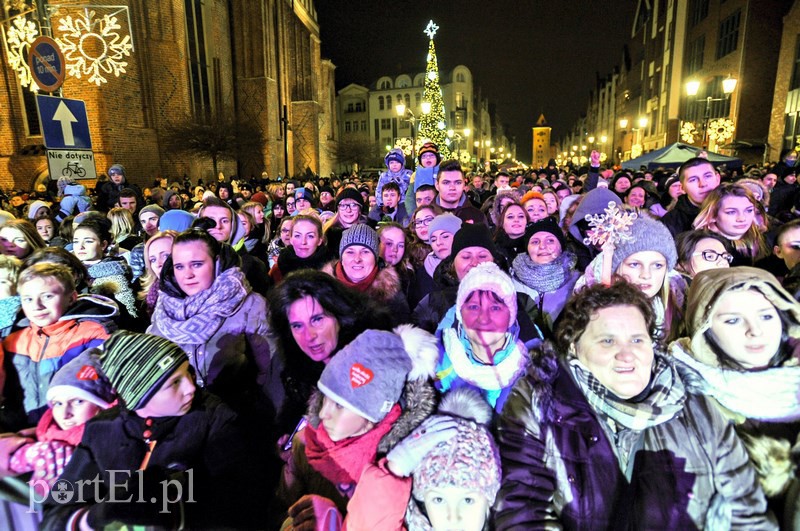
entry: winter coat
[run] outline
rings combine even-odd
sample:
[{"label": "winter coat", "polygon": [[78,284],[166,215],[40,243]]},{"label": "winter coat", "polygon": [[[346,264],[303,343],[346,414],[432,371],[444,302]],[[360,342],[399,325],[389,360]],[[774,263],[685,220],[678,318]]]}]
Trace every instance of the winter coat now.
[{"label": "winter coat", "polygon": [[700,207],[696,206],[689,201],[688,197],[686,194],[679,196],[674,208],[665,214],[660,220],[669,230],[674,237],[683,232],[693,230],[693,223],[700,211]]},{"label": "winter coat", "polygon": [[135,192],[137,200],[137,207],[140,208],[145,205],[141,188],[137,185],[128,181],[126,176],[124,182],[119,185],[110,180],[100,183],[97,187],[97,197],[96,206],[101,210],[105,212],[117,206],[120,192],[125,188],[129,188]]},{"label": "winter coat", "polygon": [[[46,394],[51,379],[59,368],[85,350],[101,345],[116,327],[111,320],[118,315],[118,308],[114,301],[98,295],[80,295],[77,300],[56,323],[42,327],[30,323],[26,317],[17,324],[25,327],[9,335],[3,342],[3,348],[7,357],[12,360],[24,398],[23,404],[32,425],[37,422],[47,407]],[[10,385],[3,394],[7,399],[16,385]]]},{"label": "winter coat", "polygon": [[[236,415],[219,398],[197,390],[191,410],[183,416],[145,419],[130,411],[117,407],[102,412],[86,424],[84,435],[60,479],[68,481],[77,490],[78,481],[99,478],[101,482],[95,499],[95,483],[82,491],[84,499],[89,505],[79,503],[77,494],[67,503],[50,501],[45,511],[45,529],[64,529],[68,518],[81,508],[102,509],[106,506],[113,514],[126,513],[124,520],[141,524],[159,524],[175,528],[182,517],[187,528],[250,528],[261,525],[265,514],[253,500],[263,499],[263,470],[260,455],[252,450],[237,421]],[[183,481],[183,495],[179,507],[169,505],[170,515],[158,514],[162,507],[162,480]],[[102,502],[108,498],[114,472],[113,482],[118,486],[127,481],[127,490],[116,499],[138,498],[141,487],[144,500],[156,497],[157,504],[140,503],[112,504]],[[156,441],[145,470],[137,474],[148,449],[147,439]]]},{"label": "winter coat", "polygon": [[[550,353],[534,361],[527,375],[518,381],[507,402],[499,422],[498,439],[503,466],[503,481],[496,505],[495,529],[563,528],[568,529],[639,529],[656,527],[666,529],[721,529],[725,528],[774,529],[766,514],[766,502],[744,448],[733,429],[705,397],[687,394],[681,411],[670,419],[637,432],[620,427],[614,442],[607,434],[606,418],[591,406],[567,368]],[[626,452],[628,467],[621,471],[619,452]],[[729,527],[716,527],[727,518]]]},{"label": "winter coat", "polygon": [[319,270],[323,268],[330,259],[330,255],[326,246],[321,246],[310,256],[306,258],[301,258],[297,256],[292,246],[287,246],[282,249],[274,265],[269,272],[269,276],[274,285],[279,284],[285,276],[294,271],[302,269],[314,269]]},{"label": "winter coat", "polygon": [[137,317],[136,299],[130,284],[131,278],[131,271],[125,259],[108,257],[95,264],[87,267],[91,284],[90,293],[98,294],[116,300],[120,308],[120,327],[128,329],[135,329],[139,327],[133,323]]},{"label": "winter coat", "polygon": [[60,209],[55,216],[55,220],[59,223],[63,221],[66,217],[87,211],[91,207],[92,203],[90,198],[86,192],[86,188],[82,185],[75,184],[65,186],[63,196],[60,201],[59,205]]},{"label": "winter coat", "polygon": [[538,324],[545,334],[554,332],[554,324],[572,293],[575,285],[580,277],[580,272],[572,268],[567,273],[561,286],[552,291],[540,291],[524,283],[512,266],[511,275],[516,291],[528,295],[534,304],[524,309],[533,322]]},{"label": "winter coat", "polygon": [[393,221],[405,227],[407,227],[410,221],[410,216],[406,210],[405,206],[401,201],[395,209],[393,213],[390,214],[383,211],[381,206],[375,206],[369,211],[368,216],[369,224],[374,228],[382,221]]},{"label": "winter coat", "polygon": [[[336,505],[341,514],[346,515],[351,498],[342,493],[336,486],[310,466],[306,457],[303,432],[299,431],[293,438],[290,462],[284,469],[272,512],[281,515],[302,496],[308,494],[315,494],[331,499]],[[430,381],[411,381],[406,383],[404,391],[405,402],[400,417],[396,420],[391,429],[381,440],[378,446],[378,459],[385,455],[435,411],[437,393]],[[381,498],[373,493],[386,491],[401,485],[403,492],[394,491],[394,495],[407,500],[411,489],[410,481],[397,479],[389,473],[367,468],[356,486],[352,499],[366,495],[373,505],[373,516],[377,519],[386,518],[386,510],[392,510],[395,518],[396,528],[386,524],[381,529],[401,529],[406,506],[386,499],[386,503],[380,503]],[[316,391],[310,400],[307,418],[310,424],[315,427],[320,425],[319,413],[322,407],[323,395]],[[366,504],[360,500],[356,502],[362,509]],[[369,526],[354,529],[380,529]],[[362,483],[366,476],[370,480]]]}]

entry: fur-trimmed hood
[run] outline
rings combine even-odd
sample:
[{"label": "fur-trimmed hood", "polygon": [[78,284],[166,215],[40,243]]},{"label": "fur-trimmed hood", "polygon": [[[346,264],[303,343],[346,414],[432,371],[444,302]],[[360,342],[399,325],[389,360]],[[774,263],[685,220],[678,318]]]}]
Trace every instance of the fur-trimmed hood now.
[{"label": "fur-trimmed hood", "polygon": [[[364,293],[377,302],[386,302],[394,298],[402,290],[402,284],[399,275],[393,266],[385,266],[379,270],[375,278],[368,288]],[[338,260],[334,260],[325,264],[321,270],[330,275],[337,278],[335,271]]]},{"label": "fur-trimmed hood", "polygon": [[[387,453],[406,437],[429,416],[434,413],[437,403],[437,392],[430,380],[421,379],[407,381],[400,402],[402,413],[390,430],[381,440],[378,446],[378,455],[381,456]],[[318,390],[314,390],[309,400],[307,415],[310,424],[316,428],[320,423],[319,413],[321,409],[324,395]]]}]

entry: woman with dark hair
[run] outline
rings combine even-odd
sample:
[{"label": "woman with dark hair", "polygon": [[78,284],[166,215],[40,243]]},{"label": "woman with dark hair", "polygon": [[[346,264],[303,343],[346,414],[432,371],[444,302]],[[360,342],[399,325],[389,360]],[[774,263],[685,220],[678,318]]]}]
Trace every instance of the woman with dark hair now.
[{"label": "woman with dark hair", "polygon": [[391,330],[392,318],[385,306],[380,306],[361,293],[349,288],[326,273],[307,269],[291,273],[269,295],[270,315],[270,329],[274,331],[278,357],[283,368],[280,376],[286,396],[283,406],[279,409],[277,422],[280,433],[288,433],[304,413],[310,396],[326,364],[335,353],[366,329]]},{"label": "woman with dark hair", "polygon": [[773,511],[784,529],[797,529],[800,522],[800,490],[794,457],[800,432],[800,402],[797,391],[800,383],[797,367],[800,353],[800,303],[788,292],[784,290],[774,276],[761,269],[742,266],[730,268],[706,270],[696,276],[687,295],[686,336],[671,344],[670,353],[680,362],[679,369],[688,366],[694,374],[687,380],[697,386],[699,391],[718,400],[721,413],[733,423],[750,456]]},{"label": "woman with dark hair", "polygon": [[575,528],[643,528],[655,525],[667,529],[691,529],[772,528],[763,494],[744,447],[731,426],[705,396],[689,394],[670,357],[663,352],[653,307],[643,291],[623,281],[610,286],[596,285],[579,292],[565,307],[553,341],[532,362],[532,368],[513,388],[498,422],[498,439],[504,475],[496,504],[495,525],[498,530],[554,527]]},{"label": "woman with dark hair", "polygon": [[716,232],[697,230],[694,231],[686,231],[678,235],[675,239],[675,243],[678,254],[678,263],[675,270],[680,272],[689,283],[700,272],[710,269],[729,268],[734,257],[726,249],[727,240]]},{"label": "woman with dark hair", "polygon": [[179,345],[187,355],[196,373],[198,385],[218,395],[239,410],[262,406],[260,395],[268,396],[271,371],[271,355],[268,341],[267,308],[265,299],[251,289],[240,267],[240,258],[229,245],[220,243],[204,230],[190,229],[174,238],[171,255],[164,263],[160,278],[160,291],[148,332],[168,339]]},{"label": "woman with dark hair", "polygon": [[269,216],[269,232],[272,237],[278,236],[278,229],[283,220],[287,215],[285,203],[284,199],[280,198],[273,198],[271,214]]},{"label": "woman with dark hair", "polygon": [[499,223],[495,232],[494,237],[495,244],[499,253],[502,254],[507,264],[511,264],[518,255],[526,251],[527,243],[525,236],[525,232],[529,222],[528,214],[522,206],[516,203],[510,203],[501,212]]}]

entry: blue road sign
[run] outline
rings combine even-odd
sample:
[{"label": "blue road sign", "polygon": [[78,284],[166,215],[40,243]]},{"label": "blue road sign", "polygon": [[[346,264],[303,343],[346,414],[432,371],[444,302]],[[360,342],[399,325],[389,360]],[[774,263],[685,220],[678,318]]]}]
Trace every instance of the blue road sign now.
[{"label": "blue road sign", "polygon": [[30,46],[28,59],[29,67],[35,81],[40,88],[45,91],[52,92],[56,90],[63,84],[65,76],[65,60],[57,42],[47,36],[43,36],[36,39]]},{"label": "blue road sign", "polygon": [[44,138],[45,148],[52,149],[92,150],[92,146],[85,101],[40,95],[36,95],[41,126]]}]

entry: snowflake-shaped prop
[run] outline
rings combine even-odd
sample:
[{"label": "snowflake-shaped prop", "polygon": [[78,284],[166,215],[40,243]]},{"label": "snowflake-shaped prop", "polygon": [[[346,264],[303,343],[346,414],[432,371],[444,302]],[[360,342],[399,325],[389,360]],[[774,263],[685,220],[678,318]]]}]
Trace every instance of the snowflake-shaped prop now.
[{"label": "snowflake-shaped prop", "polygon": [[709,138],[719,144],[726,141],[732,137],[735,130],[734,124],[732,120],[725,118],[721,118],[710,121],[709,125]]},{"label": "snowflake-shaped prop", "polygon": [[636,158],[642,155],[643,151],[642,145],[640,144],[633,144],[631,148],[631,158]]},{"label": "snowflake-shaped prop", "polygon": [[686,121],[688,122],[683,122],[680,131],[681,140],[688,144],[694,144],[694,143],[699,135],[699,133],[694,123]]},{"label": "snowflake-shaped prop", "polygon": [[584,244],[589,245],[601,246],[610,240],[615,244],[625,241],[629,241],[633,238],[630,233],[631,226],[633,222],[638,216],[635,212],[621,211],[616,203],[610,201],[603,214],[586,215],[585,218],[590,227],[584,240]]},{"label": "snowflake-shaped prop", "polygon": [[16,71],[22,86],[34,89],[36,85],[32,83],[32,77],[27,60],[29,47],[39,34],[36,25],[33,21],[28,20],[23,16],[19,16],[13,19],[11,27],[7,30],[6,39],[9,65],[12,70]]},{"label": "snowflake-shaped prop", "polygon": [[471,161],[471,156],[469,152],[467,151],[461,151],[460,154],[460,162],[465,165],[470,163]]},{"label": "snowflake-shaped prop", "polygon": [[402,149],[403,152],[406,157],[410,156],[412,153],[412,142],[411,138],[407,137],[400,137],[396,139],[394,147]]},{"label": "snowflake-shaped prop", "polygon": [[121,37],[117,30],[121,29],[116,16],[106,15],[97,20],[94,11],[89,11],[75,18],[69,16],[59,19],[58,29],[64,33],[58,41],[64,53],[68,74],[78,78],[88,74],[88,81],[97,85],[107,82],[106,74],[113,74],[118,77],[125,72],[128,62],[121,59],[130,56],[132,48],[130,36]]}]

